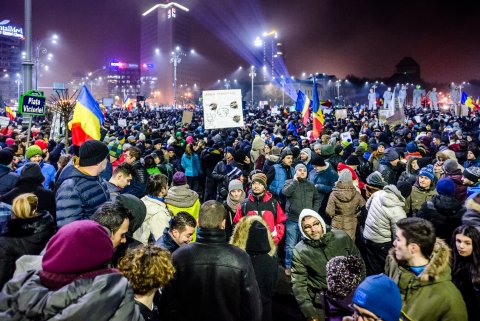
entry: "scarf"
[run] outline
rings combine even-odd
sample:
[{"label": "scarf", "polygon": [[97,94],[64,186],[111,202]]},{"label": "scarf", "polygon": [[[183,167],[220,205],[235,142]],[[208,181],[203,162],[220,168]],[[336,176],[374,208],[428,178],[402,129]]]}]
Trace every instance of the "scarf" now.
[{"label": "scarf", "polygon": [[227,197],[226,202],[228,206],[231,210],[231,211],[235,213],[238,207],[238,203],[239,204],[244,200],[246,196],[244,191],[242,189],[242,194],[239,200],[238,201],[234,201],[231,197],[230,192]]}]

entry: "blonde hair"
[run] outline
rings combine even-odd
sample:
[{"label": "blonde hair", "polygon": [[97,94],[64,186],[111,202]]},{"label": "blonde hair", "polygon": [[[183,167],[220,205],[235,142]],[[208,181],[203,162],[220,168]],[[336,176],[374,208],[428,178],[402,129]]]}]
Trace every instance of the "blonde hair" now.
[{"label": "blonde hair", "polygon": [[[236,225],[234,229],[233,234],[230,240],[230,244],[231,244],[244,250],[246,250],[246,247],[250,229],[254,221],[258,221],[266,227],[267,231],[269,231],[269,227],[261,216],[257,215],[252,215],[248,216],[244,216]],[[268,232],[267,235],[271,250],[268,254],[273,257],[276,251],[276,246],[270,232]]]},{"label": "blonde hair", "polygon": [[14,217],[24,219],[30,218],[35,216],[35,213],[37,209],[38,201],[37,196],[31,193],[26,193],[18,196],[13,200],[12,207],[12,212]]}]

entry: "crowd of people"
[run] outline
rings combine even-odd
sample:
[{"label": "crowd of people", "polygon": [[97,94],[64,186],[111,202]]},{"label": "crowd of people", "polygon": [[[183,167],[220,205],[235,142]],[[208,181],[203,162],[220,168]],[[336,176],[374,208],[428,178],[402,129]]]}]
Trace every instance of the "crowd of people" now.
[{"label": "crowd of people", "polygon": [[[114,110],[107,112],[99,140],[89,140],[76,147],[68,138],[49,139],[49,121],[37,117],[32,136],[27,139],[24,126],[13,124],[0,130],[0,308],[0,320],[293,320],[276,312],[275,298],[280,280],[287,280],[290,295],[295,299],[301,320],[474,321],[480,312],[480,117],[460,117],[431,109],[421,113],[405,108],[405,118],[394,125],[378,118],[378,113],[349,109],[345,119],[326,112],[321,137],[313,138],[311,125],[304,126],[300,114],[283,110],[276,116],[263,109],[245,114],[245,128],[204,130],[201,110],[195,109],[190,123],[181,123],[182,110]],[[117,126],[119,118],[128,122],[126,127]]]}]

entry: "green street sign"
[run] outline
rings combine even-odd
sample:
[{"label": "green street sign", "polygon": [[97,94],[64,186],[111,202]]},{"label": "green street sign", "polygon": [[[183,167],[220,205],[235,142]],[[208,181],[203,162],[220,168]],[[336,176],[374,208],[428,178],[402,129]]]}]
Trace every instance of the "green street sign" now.
[{"label": "green street sign", "polygon": [[31,90],[26,93],[21,95],[19,101],[18,112],[24,115],[41,115],[39,116],[45,115],[46,111],[46,99],[43,92],[39,91]]}]

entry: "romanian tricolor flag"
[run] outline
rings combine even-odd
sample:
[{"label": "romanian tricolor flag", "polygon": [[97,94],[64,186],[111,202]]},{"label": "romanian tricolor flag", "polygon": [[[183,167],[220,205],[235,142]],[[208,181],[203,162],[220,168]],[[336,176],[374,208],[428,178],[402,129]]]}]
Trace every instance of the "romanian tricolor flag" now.
[{"label": "romanian tricolor flag", "polygon": [[88,90],[86,86],[83,86],[76,103],[72,120],[69,124],[72,134],[72,141],[73,145],[79,146],[84,142],[88,140],[99,140],[101,136],[100,133],[100,129],[104,121],[104,116],[98,104]]},{"label": "romanian tricolor flag", "polygon": [[462,91],[461,102],[461,103],[470,109],[470,111],[473,111],[475,107],[478,109],[478,105],[476,105],[472,97],[467,94],[466,92]]},{"label": "romanian tricolor flag", "polygon": [[303,123],[306,126],[310,117],[310,108],[309,110],[310,104],[310,100],[303,92],[299,90],[297,96],[295,110],[300,112],[302,113]]},{"label": "romanian tricolor flag", "polygon": [[10,107],[6,106],[6,116],[11,120],[9,121],[14,121],[16,116],[15,113]]},{"label": "romanian tricolor flag", "polygon": [[128,109],[128,111],[132,110],[135,104],[135,101],[132,99],[127,95],[125,98],[123,107]]},{"label": "romanian tricolor flag", "polygon": [[316,79],[314,77],[313,83],[312,112],[313,124],[312,133],[314,138],[318,138],[320,135],[322,131],[324,122],[324,117],[323,112],[320,106],[320,102],[318,94],[318,91],[316,83]]}]

